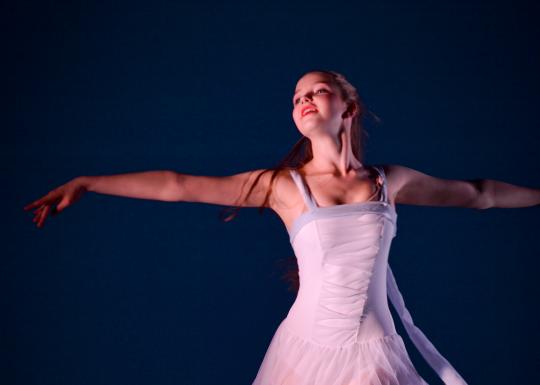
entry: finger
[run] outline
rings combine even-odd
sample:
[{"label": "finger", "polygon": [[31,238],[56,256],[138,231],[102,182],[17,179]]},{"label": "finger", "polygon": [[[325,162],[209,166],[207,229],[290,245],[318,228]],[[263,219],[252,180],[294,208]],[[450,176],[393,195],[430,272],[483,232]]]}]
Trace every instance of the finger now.
[{"label": "finger", "polygon": [[57,212],[61,212],[68,204],[68,202],[66,198],[64,198],[57,204],[55,209]]},{"label": "finger", "polygon": [[42,212],[38,223],[38,227],[42,227],[51,208],[51,206],[46,206]]},{"label": "finger", "polygon": [[37,206],[37,201],[35,202],[33,202],[25,206],[24,205],[24,210],[26,211],[31,209]]},{"label": "finger", "polygon": [[44,204],[46,199],[46,196],[32,202],[24,207],[24,210],[28,210],[33,208],[36,207],[40,206]]},{"label": "finger", "polygon": [[46,219],[50,212],[52,208],[50,205],[49,206],[45,206],[47,207],[43,210],[42,214],[41,223],[40,221],[41,226],[43,226]]},{"label": "finger", "polygon": [[39,224],[43,213],[43,210],[36,214],[33,221],[37,224],[39,228]]},{"label": "finger", "polygon": [[34,216],[32,221],[34,222],[34,223],[38,221],[39,218],[44,207],[40,207],[34,211]]},{"label": "finger", "polygon": [[43,218],[43,214],[40,214],[40,215],[37,220],[36,223],[37,227],[40,228],[43,226],[44,219]]}]

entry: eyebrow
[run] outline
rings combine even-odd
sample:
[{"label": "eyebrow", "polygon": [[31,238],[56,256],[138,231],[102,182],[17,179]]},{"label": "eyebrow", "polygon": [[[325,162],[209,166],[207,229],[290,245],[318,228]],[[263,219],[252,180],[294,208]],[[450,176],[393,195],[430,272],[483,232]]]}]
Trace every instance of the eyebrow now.
[{"label": "eyebrow", "polygon": [[[329,85],[330,83],[322,81],[314,83],[315,84],[322,84]],[[296,90],[295,91],[295,92],[293,96],[294,96],[300,92],[300,90],[298,89]]]}]

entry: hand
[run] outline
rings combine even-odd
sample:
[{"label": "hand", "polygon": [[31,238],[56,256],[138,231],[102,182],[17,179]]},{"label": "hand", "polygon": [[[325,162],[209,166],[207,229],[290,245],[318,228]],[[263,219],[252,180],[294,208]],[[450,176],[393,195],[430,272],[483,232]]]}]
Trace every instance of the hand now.
[{"label": "hand", "polygon": [[[37,223],[37,227],[40,228],[43,226],[45,220],[49,214],[56,215],[80,199],[83,194],[87,191],[86,187],[81,178],[76,178],[52,190],[44,196],[25,206],[23,210],[27,211],[35,207],[33,222]],[[52,206],[56,204],[56,208]]]}]

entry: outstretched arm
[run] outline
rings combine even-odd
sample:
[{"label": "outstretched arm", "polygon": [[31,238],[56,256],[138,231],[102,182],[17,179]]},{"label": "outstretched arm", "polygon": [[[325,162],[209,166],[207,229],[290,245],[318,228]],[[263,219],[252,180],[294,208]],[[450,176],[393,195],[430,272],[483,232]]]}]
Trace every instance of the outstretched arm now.
[{"label": "outstretched arm", "polygon": [[530,188],[514,185],[500,181],[488,179],[460,180],[454,180],[437,178],[407,167],[399,165],[387,165],[385,169],[389,185],[389,193],[393,195],[395,203],[431,206],[449,206],[481,209],[494,208],[513,208],[534,206],[540,204],[540,189]]},{"label": "outstretched arm", "polygon": [[[166,201],[182,201],[206,203],[231,206],[240,206],[251,207],[263,205],[270,182],[270,173],[262,173],[265,169],[260,169],[222,177],[192,175],[165,170],[161,171],[148,171],[114,175],[92,176],[80,176],[50,191],[44,196],[25,206],[25,210],[34,209],[35,216],[33,221],[41,228],[49,213],[56,214],[60,212],[77,201],[85,192],[90,191],[97,193],[143,199]],[[262,175],[249,195],[248,193],[260,174]],[[270,206],[270,202],[266,202],[266,206]]]}]

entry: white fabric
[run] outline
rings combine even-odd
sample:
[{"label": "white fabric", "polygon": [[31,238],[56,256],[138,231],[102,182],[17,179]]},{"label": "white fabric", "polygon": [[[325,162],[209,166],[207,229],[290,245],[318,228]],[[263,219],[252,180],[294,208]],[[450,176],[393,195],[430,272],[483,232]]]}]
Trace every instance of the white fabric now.
[{"label": "white fabric", "polygon": [[390,267],[388,264],[387,283],[388,295],[402,322],[411,340],[421,354],[428,363],[437,373],[446,385],[466,385],[465,381],[447,360],[442,356],[419,328],[414,325],[412,318],[408,310],[405,306],[403,298],[398,288]]},{"label": "white fabric", "polygon": [[396,233],[397,212],[387,199],[386,179],[382,167],[375,167],[383,181],[379,200],[325,207],[318,206],[300,174],[291,169],[291,175],[309,209],[295,220],[290,230],[290,240],[298,262],[300,286],[297,296],[290,310],[275,332],[255,379],[252,385],[428,385],[416,371],[408,355],[402,339],[397,333],[388,305],[388,294],[414,344],[447,385],[467,385],[413,323],[388,264],[388,256],[391,242]]}]

